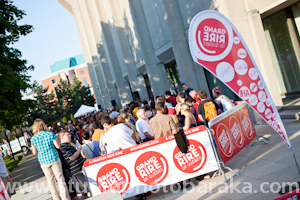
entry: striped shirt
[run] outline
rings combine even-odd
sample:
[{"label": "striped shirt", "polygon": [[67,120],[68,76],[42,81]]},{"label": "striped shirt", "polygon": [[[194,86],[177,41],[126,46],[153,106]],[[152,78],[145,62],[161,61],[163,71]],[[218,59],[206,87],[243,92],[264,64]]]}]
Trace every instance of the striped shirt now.
[{"label": "striped shirt", "polygon": [[76,148],[70,145],[70,143],[62,143],[60,149],[67,163],[68,164],[71,171],[70,172],[74,175],[80,174],[81,173],[84,160],[80,153],[78,157],[75,161],[70,160],[70,158],[77,150]]},{"label": "striped shirt", "polygon": [[10,175],[8,174],[6,166],[2,156],[0,154],[0,177],[6,177]]},{"label": "striped shirt", "polygon": [[36,147],[38,154],[38,160],[41,165],[44,164],[49,164],[54,162],[58,160],[59,158],[59,156],[53,142],[57,139],[57,138],[53,132],[43,131],[45,130],[41,131],[36,135],[31,138],[31,145]]}]

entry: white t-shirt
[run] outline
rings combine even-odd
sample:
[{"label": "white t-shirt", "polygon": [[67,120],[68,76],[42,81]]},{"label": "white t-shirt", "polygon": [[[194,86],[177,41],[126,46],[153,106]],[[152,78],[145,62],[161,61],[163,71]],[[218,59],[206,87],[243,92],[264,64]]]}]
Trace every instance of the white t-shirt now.
[{"label": "white t-shirt", "polygon": [[131,147],[135,145],[136,145],[136,143],[131,136],[132,136],[133,132],[132,130],[125,125],[123,124],[119,124],[117,125],[116,125],[108,131],[105,135],[105,139],[106,149],[107,153],[111,153],[118,150],[119,148],[123,149]]},{"label": "white t-shirt", "polygon": [[225,112],[229,110],[235,106],[226,96],[222,95],[217,98],[215,99],[221,102],[223,108],[223,112]]},{"label": "white t-shirt", "polygon": [[81,154],[84,154],[85,155],[87,160],[92,158],[93,156],[93,154],[94,146],[92,141],[84,141],[84,145],[82,147]]},{"label": "white t-shirt", "polygon": [[147,120],[139,119],[138,120],[136,123],[137,132],[138,132],[142,140],[146,139],[146,137],[144,133],[147,132],[154,137],[154,133],[153,135],[150,125]]}]

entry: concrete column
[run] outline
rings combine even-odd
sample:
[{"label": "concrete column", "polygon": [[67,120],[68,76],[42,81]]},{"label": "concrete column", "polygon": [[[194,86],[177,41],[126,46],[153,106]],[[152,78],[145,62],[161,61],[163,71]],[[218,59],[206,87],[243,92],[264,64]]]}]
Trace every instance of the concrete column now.
[{"label": "concrete column", "polygon": [[247,10],[248,6],[246,4],[246,11],[248,15],[248,19],[253,39],[257,60],[256,60],[260,70],[274,102],[276,106],[283,106],[283,104],[278,85],[271,58],[266,39],[264,32],[264,30],[261,17],[257,10]]},{"label": "concrete column", "polygon": [[136,25],[137,31],[139,34],[142,49],[144,54],[145,64],[151,86],[153,90],[153,94],[154,96],[163,95],[167,88],[168,91],[169,89],[169,85],[166,78],[166,74],[165,70],[163,66],[157,64],[157,59],[155,55],[153,46],[145,17],[143,10],[142,5],[140,0],[129,0],[134,19]]},{"label": "concrete column", "polygon": [[121,101],[122,106],[123,106],[131,101],[132,101],[132,97],[130,89],[127,83],[123,77],[122,72],[122,70],[119,61],[111,32],[108,24],[106,15],[102,12],[101,7],[102,7],[101,2],[97,0],[93,0],[92,3],[97,13],[95,17],[98,25],[101,30],[101,38],[103,38],[103,43],[105,51],[105,53],[108,59],[108,62],[110,66],[110,68],[114,70],[114,73],[116,78],[116,82]]},{"label": "concrete column", "polygon": [[163,0],[163,2],[166,14],[167,21],[169,25],[172,43],[173,43],[173,49],[176,61],[180,75],[181,81],[186,83],[188,87],[190,87],[198,91],[200,90],[200,84],[197,77],[193,59],[191,57],[187,39],[185,34],[183,22],[181,17],[179,8],[176,0]]},{"label": "concrete column", "polygon": [[118,107],[123,106],[129,103],[132,99],[129,88],[125,88],[124,80],[122,77],[122,72],[116,59],[110,59],[116,57],[114,46],[112,45],[111,41],[107,41],[106,36],[105,38],[104,30],[101,25],[98,10],[94,0],[85,1],[87,8],[88,13],[95,39],[97,47],[98,53],[103,69],[104,73],[106,72],[110,72],[112,78],[115,82],[117,87],[113,93],[114,97],[111,98],[116,100]]},{"label": "concrete column", "polygon": [[99,61],[97,50],[95,45],[95,41],[93,35],[90,25],[88,17],[86,11],[84,3],[85,2],[81,0],[77,0],[78,4],[75,8],[77,10],[81,13],[81,21],[85,36],[86,41],[90,55],[91,55],[92,61],[98,81],[100,85],[102,96],[103,94],[104,108],[108,108],[112,107],[111,103],[111,99],[109,91],[113,90],[113,87],[109,88],[100,62]]},{"label": "concrete column", "polygon": [[[95,67],[94,67],[91,55],[89,51],[89,49],[88,45],[86,41],[86,37],[82,24],[80,13],[78,10],[71,8],[73,9],[72,12],[75,22],[78,32],[85,60],[86,64],[87,63],[89,74],[93,88],[95,97],[97,104],[98,105],[102,105],[100,106],[105,107],[104,100],[105,95],[103,95],[100,87],[101,87],[98,81],[96,72],[95,71]],[[72,7],[77,3],[75,2],[74,1]]]},{"label": "concrete column", "polygon": [[[101,20],[105,18],[101,16],[106,14],[111,35],[114,35],[113,39],[115,48],[119,48],[118,57],[124,60],[120,60],[124,65],[127,70],[128,75],[131,86],[133,92],[138,91],[140,96],[141,100],[147,100],[149,99],[147,91],[143,84],[140,84],[137,76],[139,72],[136,67],[136,63],[134,62],[134,58],[132,50],[128,40],[128,33],[125,26],[124,19],[124,12],[121,8],[118,0],[103,0],[102,3],[101,10],[99,9],[100,16]],[[125,16],[126,20],[129,20],[126,18]],[[102,23],[103,25],[103,20]]]}]

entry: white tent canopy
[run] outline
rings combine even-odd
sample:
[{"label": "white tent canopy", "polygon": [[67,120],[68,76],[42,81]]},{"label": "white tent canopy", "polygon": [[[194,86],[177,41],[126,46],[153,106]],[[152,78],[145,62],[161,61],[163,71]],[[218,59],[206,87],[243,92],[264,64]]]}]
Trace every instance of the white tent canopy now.
[{"label": "white tent canopy", "polygon": [[91,106],[81,105],[81,106],[77,111],[74,116],[75,118],[80,116],[83,115],[84,115],[91,112],[96,111],[96,108]]}]

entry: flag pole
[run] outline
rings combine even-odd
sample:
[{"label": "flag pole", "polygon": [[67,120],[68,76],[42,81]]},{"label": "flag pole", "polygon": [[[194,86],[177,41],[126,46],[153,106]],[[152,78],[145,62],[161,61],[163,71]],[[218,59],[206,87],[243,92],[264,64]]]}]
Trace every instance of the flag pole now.
[{"label": "flag pole", "polygon": [[290,145],[289,148],[291,151],[292,156],[293,155],[298,171],[299,175],[300,173],[300,171],[299,166],[296,159],[293,149]]}]

